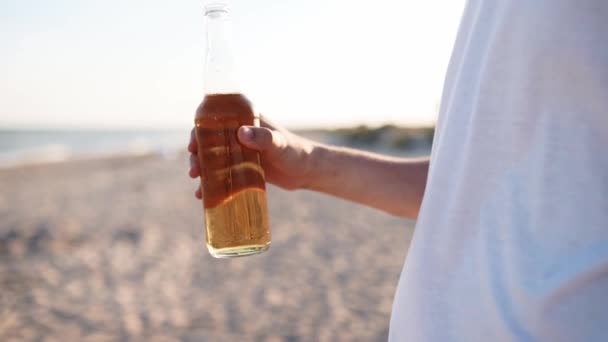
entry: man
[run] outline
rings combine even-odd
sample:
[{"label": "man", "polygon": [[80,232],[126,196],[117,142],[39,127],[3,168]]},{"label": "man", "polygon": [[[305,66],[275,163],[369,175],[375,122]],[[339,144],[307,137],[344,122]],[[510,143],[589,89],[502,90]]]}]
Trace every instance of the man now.
[{"label": "man", "polygon": [[[466,6],[445,82],[442,104],[430,160],[406,160],[314,143],[268,123],[264,128],[242,127],[238,133],[242,144],[261,152],[268,181],[290,190],[304,188],[331,194],[405,217],[419,218],[394,301],[390,332],[390,341],[487,341],[491,340],[596,341],[608,338],[608,0],[536,0],[532,1],[470,0]],[[190,176],[197,177],[200,167],[193,155]],[[195,144],[191,142],[190,151],[196,154]]]}]

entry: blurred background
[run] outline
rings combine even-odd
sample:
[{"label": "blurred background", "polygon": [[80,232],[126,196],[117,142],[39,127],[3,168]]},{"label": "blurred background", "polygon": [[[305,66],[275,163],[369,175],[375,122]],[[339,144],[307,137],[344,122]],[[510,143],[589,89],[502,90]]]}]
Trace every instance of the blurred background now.
[{"label": "blurred background", "polygon": [[[201,0],[161,1],[3,0],[0,4],[0,256],[0,340],[75,340],[318,341],[386,341],[393,295],[415,223],[330,197],[305,191],[289,192],[270,186],[268,192],[273,243],[267,254],[230,260],[214,260],[205,249],[201,203],[192,197],[198,181],[188,179],[186,146],[195,111],[203,96],[205,36],[203,4]],[[420,156],[429,154],[446,66],[465,1],[451,1],[233,0],[230,4],[233,40],[243,92],[254,102],[257,111],[311,139],[400,156]]]}]

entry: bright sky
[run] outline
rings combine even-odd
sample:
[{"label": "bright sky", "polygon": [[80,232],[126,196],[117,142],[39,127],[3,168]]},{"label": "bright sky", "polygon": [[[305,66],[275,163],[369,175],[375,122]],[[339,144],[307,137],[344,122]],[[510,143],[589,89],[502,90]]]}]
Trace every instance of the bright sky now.
[{"label": "bright sky", "polygon": [[[243,91],[264,114],[289,127],[327,127],[390,123],[420,125],[434,122],[439,102],[443,78],[465,0],[384,0],[364,1],[340,0],[231,0],[230,4],[234,43]],[[0,127],[138,128],[186,127],[192,124],[194,112],[203,95],[204,31],[203,0],[104,0],[1,0],[0,8]]]}]

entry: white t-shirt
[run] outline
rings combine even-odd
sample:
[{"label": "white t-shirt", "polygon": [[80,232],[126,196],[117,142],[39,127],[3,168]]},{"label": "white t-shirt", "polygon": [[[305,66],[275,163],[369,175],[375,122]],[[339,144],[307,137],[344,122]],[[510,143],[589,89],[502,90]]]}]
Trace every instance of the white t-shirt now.
[{"label": "white t-shirt", "polygon": [[469,0],[465,9],[447,75],[433,149],[427,187],[417,225],[395,297],[389,341],[608,341],[608,0]]}]

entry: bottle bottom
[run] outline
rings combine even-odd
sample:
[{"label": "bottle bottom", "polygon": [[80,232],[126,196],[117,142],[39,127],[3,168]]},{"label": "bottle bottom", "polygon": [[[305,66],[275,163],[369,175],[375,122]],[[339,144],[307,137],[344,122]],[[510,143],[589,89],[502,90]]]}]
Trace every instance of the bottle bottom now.
[{"label": "bottle bottom", "polygon": [[270,242],[262,245],[246,245],[234,247],[216,248],[213,247],[208,244],[207,245],[208,250],[211,255],[216,258],[232,258],[252,255],[262,253],[268,250],[270,246]]},{"label": "bottle bottom", "polygon": [[268,249],[271,241],[268,219],[266,198],[264,190],[253,188],[249,188],[235,194],[216,207],[205,209],[205,223],[207,235],[207,247],[211,255],[218,258],[226,258],[250,255],[260,253]]}]

